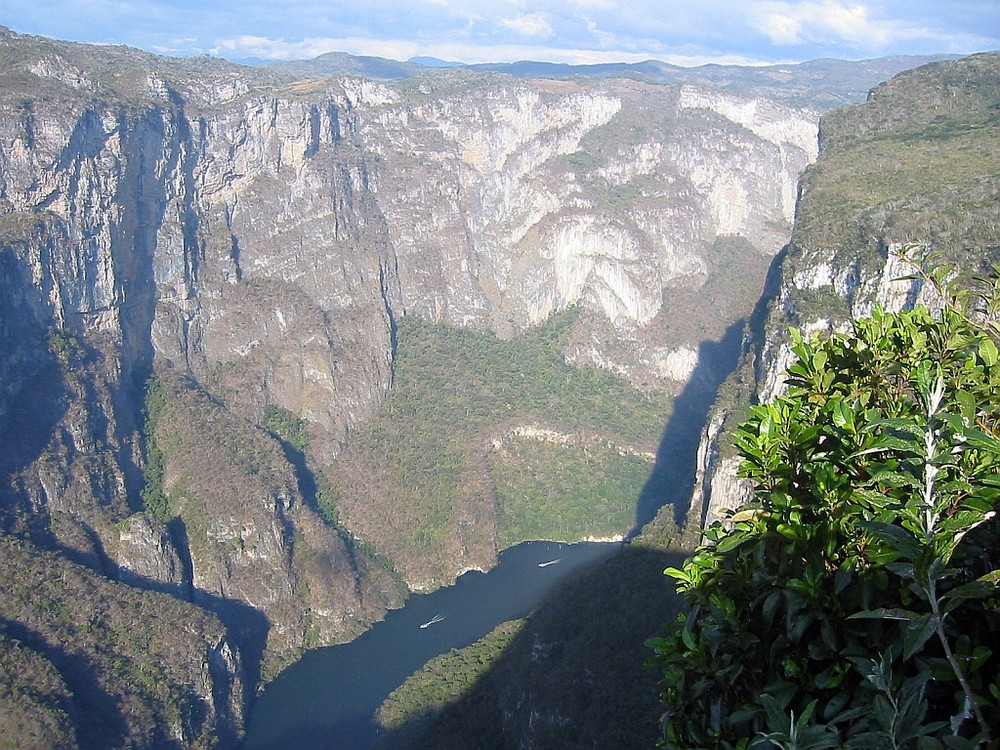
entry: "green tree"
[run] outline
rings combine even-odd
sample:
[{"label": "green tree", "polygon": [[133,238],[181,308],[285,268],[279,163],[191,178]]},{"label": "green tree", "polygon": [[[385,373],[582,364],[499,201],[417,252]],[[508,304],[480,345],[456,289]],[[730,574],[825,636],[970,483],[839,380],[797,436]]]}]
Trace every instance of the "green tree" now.
[{"label": "green tree", "polygon": [[164,482],[165,476],[165,458],[156,438],[156,428],[163,411],[166,407],[169,396],[167,387],[160,377],[150,376],[146,384],[144,410],[144,432],[143,436],[145,449],[144,484],[141,494],[142,508],[162,521],[168,520],[170,514],[169,505]]},{"label": "green tree", "polygon": [[264,422],[267,429],[272,433],[300,452],[306,450],[309,444],[308,421],[299,417],[289,410],[279,406],[269,405],[265,408],[264,417]]},{"label": "green tree", "polygon": [[870,318],[854,322],[852,334],[806,340],[793,332],[796,361],[789,369],[787,395],[755,408],[735,436],[744,460],[742,472],[755,486],[752,501],[706,532],[707,542],[679,569],[668,569],[689,605],[663,637],[652,639],[665,708],[661,748],[992,748],[1000,721],[1000,525],[996,516],[1000,491],[1000,358],[996,342],[997,286],[982,294],[949,294],[941,268],[928,276],[945,294],[945,308],[936,315],[922,308],[893,315],[877,309]]}]

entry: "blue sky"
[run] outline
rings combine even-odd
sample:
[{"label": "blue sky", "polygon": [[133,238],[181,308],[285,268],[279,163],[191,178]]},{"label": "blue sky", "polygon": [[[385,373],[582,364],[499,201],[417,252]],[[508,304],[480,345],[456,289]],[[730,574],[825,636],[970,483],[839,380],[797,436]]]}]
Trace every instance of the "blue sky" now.
[{"label": "blue sky", "polygon": [[240,2],[201,0],[5,0],[0,7],[0,23],[17,32],[85,42],[126,44],[162,54],[179,55],[209,54],[228,58],[305,59],[333,50],[403,60],[420,54],[464,62],[507,62],[526,59],[573,63],[632,62],[653,58],[676,64],[790,62],[826,57],[861,59],[894,54],[967,53],[1000,49],[1000,0],[585,0],[247,0]]}]

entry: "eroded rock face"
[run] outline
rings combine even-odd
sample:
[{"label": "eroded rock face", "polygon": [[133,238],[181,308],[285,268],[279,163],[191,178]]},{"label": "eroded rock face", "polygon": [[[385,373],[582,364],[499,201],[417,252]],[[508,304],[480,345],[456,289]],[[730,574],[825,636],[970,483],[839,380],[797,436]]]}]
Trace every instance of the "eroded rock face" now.
[{"label": "eroded rock face", "polygon": [[[816,114],[749,97],[744,98],[687,87],[679,89],[620,81],[611,83],[519,82],[504,78],[485,78],[457,92],[429,84],[419,92],[427,101],[384,95],[373,105],[357,104],[358,136],[381,157],[375,189],[395,247],[404,309],[442,322],[504,330],[542,322],[552,313],[578,303],[599,311],[617,329],[647,329],[662,306],[664,285],[700,285],[713,263],[712,243],[720,234],[745,236],[764,262],[783,243],[791,223],[797,176],[816,153]],[[637,358],[635,351],[624,348],[594,354],[652,376],[675,368]]]},{"label": "eroded rock face", "polygon": [[[207,62],[200,72],[128,51],[106,51],[117,76],[90,70],[73,58],[73,48],[5,36],[15,53],[2,78],[10,93],[0,100],[0,436],[12,448],[0,462],[5,531],[42,534],[49,545],[111,578],[188,599],[218,615],[244,646],[264,634],[274,669],[304,646],[349,639],[399,600],[401,588],[437,584],[442,563],[446,577],[496,559],[492,504],[472,504],[461,524],[471,535],[443,547],[448,558],[404,581],[356,542],[364,529],[336,528],[317,513],[323,478],[351,430],[367,422],[391,386],[396,319],[405,314],[510,335],[574,304],[583,308],[567,357],[617,371],[643,387],[681,391],[699,366],[698,345],[747,311],[720,314],[710,294],[682,310],[685,319],[713,321],[704,325],[673,325],[681,311],[666,309],[664,289],[698,289],[720,272],[719,238],[740,234],[752,286],[788,233],[796,177],[814,155],[816,114],[753,97],[624,81],[533,81],[461,72],[391,85],[351,78],[293,82],[248,69]],[[304,421],[310,440],[310,467],[264,419],[273,408]],[[174,402],[157,420],[143,412],[144,388],[150,374],[174,388]],[[142,493],[154,450],[160,453],[163,503],[155,513]]]}]

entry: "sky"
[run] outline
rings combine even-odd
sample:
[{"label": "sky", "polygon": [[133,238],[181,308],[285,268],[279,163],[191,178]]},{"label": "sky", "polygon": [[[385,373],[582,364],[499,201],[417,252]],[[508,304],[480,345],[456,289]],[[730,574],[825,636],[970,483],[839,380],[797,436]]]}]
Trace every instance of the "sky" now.
[{"label": "sky", "polygon": [[0,4],[0,23],[16,32],[91,43],[125,44],[160,54],[183,56],[206,54],[231,59],[309,59],[333,51],[405,60],[419,55],[466,63],[532,60],[579,64],[656,59],[679,65],[696,65],[710,62],[744,64],[797,62],[824,57],[863,59],[899,54],[968,53],[1000,49],[1000,0],[535,0],[242,0],[3,0]]}]

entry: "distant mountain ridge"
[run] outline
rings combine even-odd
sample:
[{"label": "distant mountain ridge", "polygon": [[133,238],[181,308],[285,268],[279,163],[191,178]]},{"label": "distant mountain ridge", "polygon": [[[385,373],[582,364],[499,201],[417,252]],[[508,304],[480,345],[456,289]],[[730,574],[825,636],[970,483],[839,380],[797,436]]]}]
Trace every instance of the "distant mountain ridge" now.
[{"label": "distant mountain ridge", "polygon": [[[660,85],[710,85],[735,93],[762,95],[791,104],[825,110],[862,101],[871,88],[903,71],[939,60],[958,59],[958,55],[901,55],[853,61],[825,58],[798,63],[781,63],[752,66],[714,64],[686,67],[652,59],[636,63],[569,64],[526,60],[507,63],[486,63],[468,64],[420,56],[405,61],[333,51],[310,59],[277,61],[259,58],[232,60],[207,56],[192,58],[158,57],[150,53],[125,46],[95,47],[128,58],[157,59],[171,67],[183,70],[209,66],[238,66],[258,71],[245,74],[250,79],[263,77],[267,80],[306,78],[320,79],[348,75],[388,82],[399,81],[431,74],[435,71],[497,73],[524,79],[568,80],[575,78],[608,79],[628,79]],[[32,39],[50,46],[84,49],[85,45],[17,34],[0,24],[0,37],[26,42]]]},{"label": "distant mountain ridge", "polygon": [[711,84],[734,91],[751,91],[781,100],[827,109],[863,100],[869,89],[903,71],[938,60],[957,59],[956,55],[891,56],[858,61],[847,61],[827,58],[798,63],[747,66],[711,64],[689,67],[675,65],[652,59],[637,63],[569,64],[525,60],[508,63],[489,63],[467,64],[418,57],[402,62],[376,57],[333,52],[309,60],[274,62],[261,61],[262,65],[298,74],[323,76],[348,74],[361,75],[382,80],[399,80],[425,74],[430,69],[444,68],[508,74],[518,78],[570,79],[577,77],[602,78],[623,78],[659,84]]}]

